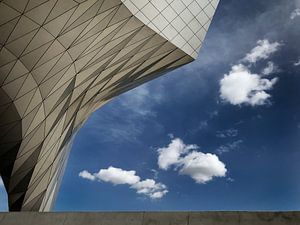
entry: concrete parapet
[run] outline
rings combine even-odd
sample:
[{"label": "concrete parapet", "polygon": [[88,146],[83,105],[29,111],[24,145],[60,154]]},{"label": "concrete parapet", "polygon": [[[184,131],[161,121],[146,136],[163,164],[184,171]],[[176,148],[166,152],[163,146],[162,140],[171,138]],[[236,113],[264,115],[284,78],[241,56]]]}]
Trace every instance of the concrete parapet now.
[{"label": "concrete parapet", "polygon": [[50,225],[300,225],[300,212],[67,212],[69,213],[61,212],[42,213],[34,212],[13,212],[11,213],[0,213],[0,225],[39,225],[43,224]]}]

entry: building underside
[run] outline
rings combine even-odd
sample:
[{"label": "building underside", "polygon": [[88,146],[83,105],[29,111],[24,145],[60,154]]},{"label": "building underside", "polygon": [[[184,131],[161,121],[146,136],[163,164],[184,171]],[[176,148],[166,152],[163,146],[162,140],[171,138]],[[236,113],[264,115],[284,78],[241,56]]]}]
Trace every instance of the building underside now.
[{"label": "building underside", "polygon": [[[49,211],[52,207],[67,160],[72,137],[94,111],[118,95],[190,62],[195,59],[209,26],[218,1],[202,0],[187,1],[183,0],[163,0],[157,1],[141,0],[0,0],[0,152],[0,173],[7,191],[10,211]],[[194,2],[199,7],[196,12],[192,12],[195,8]],[[179,26],[179,20],[184,24]],[[185,29],[190,29],[190,35]],[[186,7],[179,7],[181,3]],[[170,6],[174,13],[170,13]],[[160,27],[165,23],[165,27]]]}]

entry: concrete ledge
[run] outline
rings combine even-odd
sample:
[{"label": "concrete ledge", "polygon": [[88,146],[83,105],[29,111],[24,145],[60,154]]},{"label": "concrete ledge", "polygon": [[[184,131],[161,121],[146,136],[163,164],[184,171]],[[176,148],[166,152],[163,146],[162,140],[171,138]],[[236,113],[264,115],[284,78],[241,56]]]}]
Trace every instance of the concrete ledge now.
[{"label": "concrete ledge", "polygon": [[300,225],[300,212],[85,212],[63,213],[49,213],[27,212],[13,212],[9,213],[0,213],[0,225],[39,225],[43,224],[50,225]]}]

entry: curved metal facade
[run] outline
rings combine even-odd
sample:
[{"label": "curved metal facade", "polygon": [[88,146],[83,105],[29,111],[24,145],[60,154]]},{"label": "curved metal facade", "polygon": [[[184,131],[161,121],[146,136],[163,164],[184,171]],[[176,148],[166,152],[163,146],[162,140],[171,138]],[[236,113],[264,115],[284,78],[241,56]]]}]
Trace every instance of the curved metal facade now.
[{"label": "curved metal facade", "polygon": [[162,36],[189,55],[196,58],[211,22],[217,6],[220,0],[122,0],[122,1],[138,19]]},{"label": "curved metal facade", "polygon": [[[157,1],[143,0],[1,0],[0,5],[0,153],[0,172],[8,194],[10,211],[49,211],[54,201],[69,153],[71,139],[90,114],[116,96],[141,84],[157,77],[168,71],[175,69],[194,60],[201,45],[218,1],[198,0],[161,0]],[[181,2],[199,23],[191,25],[190,21],[174,9],[181,18],[184,23],[181,30],[178,24],[170,21],[170,12],[159,8],[164,1],[171,8],[173,2]],[[148,16],[154,13],[151,8],[146,8],[149,3],[157,7],[155,14],[162,15],[177,31],[173,34],[167,29],[162,31],[160,20]],[[199,7],[195,16],[189,6],[196,3]],[[187,37],[186,26],[194,33]],[[177,35],[182,36],[181,42],[176,39]],[[204,20],[200,15],[203,11],[206,16]],[[141,15],[147,16],[148,20],[143,19]],[[200,5],[207,1],[205,7]],[[144,8],[139,3],[145,3]],[[136,8],[132,9],[132,3]]]}]

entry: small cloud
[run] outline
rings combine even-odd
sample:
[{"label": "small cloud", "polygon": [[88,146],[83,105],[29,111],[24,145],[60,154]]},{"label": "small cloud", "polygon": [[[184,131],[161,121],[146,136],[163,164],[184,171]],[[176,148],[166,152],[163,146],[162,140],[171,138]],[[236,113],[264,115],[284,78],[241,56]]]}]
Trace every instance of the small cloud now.
[{"label": "small cloud", "polygon": [[217,131],[216,134],[216,136],[220,138],[235,137],[238,135],[238,130],[236,129],[231,128],[226,130],[221,131]]},{"label": "small cloud", "polygon": [[295,9],[292,13],[291,12],[290,19],[293,20],[297,17],[300,16],[300,8]]},{"label": "small cloud", "polygon": [[199,147],[196,145],[186,145],[180,138],[174,138],[171,142],[167,147],[160,148],[156,151],[158,151],[158,164],[160,169],[167,170],[172,166],[174,166],[174,169],[179,171],[179,174],[183,175],[187,175],[194,179],[196,183],[204,184],[211,180],[215,177],[222,177],[226,176],[227,170],[224,163],[220,161],[217,155],[198,151]]},{"label": "small cloud", "polygon": [[108,169],[101,169],[97,174],[93,175],[98,179],[105,182],[109,182],[115,185],[127,184],[132,185],[140,181],[140,177],[136,175],[136,172],[132,170],[130,171],[128,171],[113,167],[109,167]]},{"label": "small cloud", "polygon": [[300,58],[298,61],[294,63],[294,66],[300,66]]},{"label": "small cloud", "polygon": [[158,164],[160,169],[166,170],[170,169],[168,168],[173,165],[178,163],[180,161],[181,155],[186,153],[193,149],[197,149],[199,147],[196,145],[185,145],[182,140],[178,138],[174,138],[168,146],[168,147],[159,148],[158,151],[157,149],[159,155],[158,160]]},{"label": "small cloud", "polygon": [[221,99],[234,105],[248,104],[252,106],[259,105],[263,105],[267,103],[267,101],[271,96],[265,91],[272,89],[274,85],[278,80],[276,77],[270,80],[262,78],[257,74],[252,73],[246,66],[240,64],[232,67],[231,71],[227,74],[225,74],[223,79],[220,82],[220,95]]},{"label": "small cloud", "polygon": [[109,169],[102,169],[97,173],[92,174],[85,170],[79,173],[79,177],[93,181],[106,182],[111,183],[114,185],[129,185],[131,189],[135,189],[138,194],[142,194],[147,196],[152,199],[159,199],[166,195],[168,192],[166,185],[159,183],[152,179],[147,179],[143,180],[138,176],[134,170],[128,171],[118,168],[112,167],[107,168]]},{"label": "small cloud", "polygon": [[262,70],[262,74],[265,75],[269,75],[278,71],[278,67],[272,62],[268,62],[267,67],[266,67]]},{"label": "small cloud", "polygon": [[160,199],[165,196],[168,192],[167,188],[164,184],[160,183],[156,183],[153,179],[145,179],[147,180],[140,181],[132,185],[131,188],[135,189],[136,190],[138,194],[143,194],[151,198],[152,199]]},{"label": "small cloud", "polygon": [[225,153],[227,153],[234,150],[238,149],[243,142],[242,140],[239,140],[235,141],[231,143],[224,145],[220,146],[216,151],[219,155],[221,155]]},{"label": "small cloud", "polygon": [[218,156],[213,154],[194,151],[193,151],[187,155],[183,158],[182,158],[180,163],[182,166],[180,170],[179,169],[180,174],[191,176],[196,182],[200,184],[204,184],[213,179],[213,177],[223,177],[226,175],[227,169],[225,168],[225,164],[219,160]]},{"label": "small cloud", "polygon": [[79,174],[79,178],[80,176],[81,178],[93,181],[97,178],[92,174],[85,170],[83,172],[82,170]]},{"label": "small cloud", "polygon": [[277,42],[272,42],[274,43],[269,42],[269,40],[263,39],[265,40],[260,40],[257,42],[257,46],[252,49],[246,56],[242,61],[244,62],[255,63],[260,60],[264,59],[268,59],[272,54],[279,50],[279,48],[281,44]]},{"label": "small cloud", "polygon": [[[262,75],[257,74],[256,73],[252,73],[250,69],[253,64],[260,60],[267,59],[274,53],[279,50],[281,44],[277,42],[272,43],[268,40],[259,40],[256,47],[255,47],[240,61],[241,63],[234,65],[231,69],[229,73],[224,75],[220,82],[220,96],[223,101],[228,102],[235,105],[247,104],[253,106],[259,105],[263,105],[269,103],[268,99],[272,96],[265,91],[272,89],[274,85],[278,80],[278,78],[268,79],[261,77],[264,75],[268,75],[275,72],[278,68],[272,62],[268,62],[267,67],[262,71]],[[250,65],[246,66],[245,63],[250,63]]]}]

